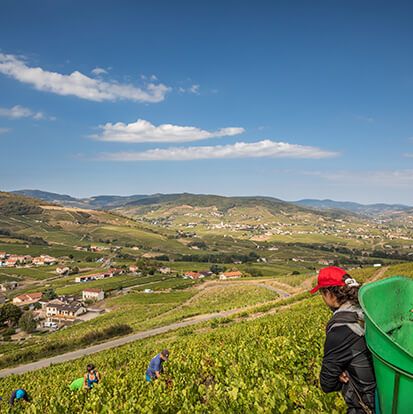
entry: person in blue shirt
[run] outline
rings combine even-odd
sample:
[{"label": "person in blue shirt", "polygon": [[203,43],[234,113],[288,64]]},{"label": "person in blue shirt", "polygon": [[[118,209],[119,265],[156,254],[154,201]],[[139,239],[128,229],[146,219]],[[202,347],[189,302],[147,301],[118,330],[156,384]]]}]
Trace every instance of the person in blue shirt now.
[{"label": "person in blue shirt", "polygon": [[100,380],[100,375],[93,364],[88,364],[87,367],[87,372],[84,376],[84,381],[83,385],[85,389],[89,389],[88,390],[93,388],[94,384],[98,384]]},{"label": "person in blue shirt", "polygon": [[10,399],[10,405],[13,406],[16,400],[24,400],[25,402],[29,402],[30,400],[27,391],[21,388],[17,389],[18,390],[13,391]]},{"label": "person in blue shirt", "polygon": [[146,381],[150,382],[151,381],[159,378],[161,373],[163,372],[163,363],[168,360],[169,356],[169,351],[166,349],[164,349],[151,360],[148,367],[146,371]]}]

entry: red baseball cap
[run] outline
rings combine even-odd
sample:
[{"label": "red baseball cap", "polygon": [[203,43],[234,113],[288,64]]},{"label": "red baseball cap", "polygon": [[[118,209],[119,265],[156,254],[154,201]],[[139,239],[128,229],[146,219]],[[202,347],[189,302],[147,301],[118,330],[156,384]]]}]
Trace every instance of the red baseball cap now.
[{"label": "red baseball cap", "polygon": [[333,266],[331,266],[321,269],[318,274],[318,280],[317,285],[309,292],[312,294],[316,293],[319,289],[324,287],[339,286],[344,286],[347,284],[343,281],[343,277],[348,272],[341,268]]}]

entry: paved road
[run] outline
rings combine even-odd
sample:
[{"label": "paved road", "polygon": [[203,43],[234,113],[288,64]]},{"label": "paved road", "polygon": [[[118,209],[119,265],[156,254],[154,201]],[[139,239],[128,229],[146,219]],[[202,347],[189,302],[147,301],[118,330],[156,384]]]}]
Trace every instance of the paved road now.
[{"label": "paved road", "polygon": [[193,318],[178,322],[162,327],[152,329],[123,337],[86,348],[59,355],[24,365],[6,369],[0,370],[0,378],[2,378],[12,374],[22,374],[28,372],[37,370],[52,365],[76,359],[102,351],[124,345],[136,341],[174,330],[206,321],[219,317],[227,317],[240,312],[240,309],[232,309],[232,310],[197,316]]}]

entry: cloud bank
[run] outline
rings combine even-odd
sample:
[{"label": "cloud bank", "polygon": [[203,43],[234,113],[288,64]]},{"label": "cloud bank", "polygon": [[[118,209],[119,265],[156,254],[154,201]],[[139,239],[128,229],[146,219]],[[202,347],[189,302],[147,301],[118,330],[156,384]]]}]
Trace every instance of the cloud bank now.
[{"label": "cloud bank", "polygon": [[163,124],[156,126],[148,121],[139,118],[136,122],[126,124],[121,122],[115,123],[107,123],[100,126],[101,133],[96,135],[91,135],[92,138],[103,141],[133,143],[156,142],[187,142],[219,137],[239,135],[244,132],[244,128],[238,127],[229,127],[220,129],[216,131],[211,131],[203,130],[199,128],[191,126],[181,126],[169,124]]},{"label": "cloud bank", "polygon": [[304,158],[317,159],[331,157],[338,155],[337,153],[320,149],[316,147],[306,146],[268,140],[264,140],[252,143],[238,142],[234,144],[211,146],[185,147],[179,147],[163,149],[152,149],[140,152],[123,152],[102,154],[99,159],[114,161],[183,161],[209,159],[259,158]]},{"label": "cloud bank", "polygon": [[37,120],[42,120],[47,118],[46,115],[41,112],[34,112],[30,109],[19,105],[16,105],[11,108],[8,108],[0,107],[0,116],[7,117],[12,119],[27,118],[31,118]]},{"label": "cloud bank", "polygon": [[160,83],[147,83],[143,89],[130,84],[123,84],[112,81],[104,81],[100,79],[91,78],[78,71],[75,71],[68,75],[55,72],[51,72],[38,67],[29,67],[23,59],[14,55],[0,53],[0,73],[1,73],[23,83],[28,84],[39,90],[67,96],[71,95],[82,99],[100,102],[105,101],[127,100],[150,103],[162,102],[170,88]]}]

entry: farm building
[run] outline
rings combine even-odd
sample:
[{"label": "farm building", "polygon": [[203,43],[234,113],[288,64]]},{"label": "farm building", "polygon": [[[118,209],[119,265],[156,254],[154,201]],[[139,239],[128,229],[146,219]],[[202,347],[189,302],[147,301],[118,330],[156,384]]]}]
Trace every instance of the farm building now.
[{"label": "farm building", "polygon": [[69,273],[70,269],[68,266],[58,266],[56,269],[56,273],[59,275],[64,275]]},{"label": "farm building", "polygon": [[171,273],[171,268],[169,267],[163,266],[158,269],[160,273],[164,274],[168,274]]},{"label": "farm building", "polygon": [[94,288],[87,288],[89,289],[84,289],[82,292],[82,298],[84,301],[88,300],[99,301],[104,299],[104,292],[102,289]]},{"label": "farm building", "polygon": [[220,274],[219,279],[222,280],[237,279],[242,277],[242,273],[239,271],[231,271],[229,272],[224,272]]},{"label": "farm building", "polygon": [[46,314],[50,320],[68,320],[73,321],[79,316],[87,312],[86,308],[81,304],[76,302],[69,304],[49,303],[46,307]]},{"label": "farm building", "polygon": [[184,278],[188,279],[197,280],[205,277],[204,276],[202,273],[198,272],[185,272],[184,274]]},{"label": "farm building", "polygon": [[36,292],[34,293],[30,293],[19,295],[14,298],[13,299],[13,304],[18,305],[16,306],[21,306],[33,304],[39,302],[42,297],[42,293],[40,292]]}]

